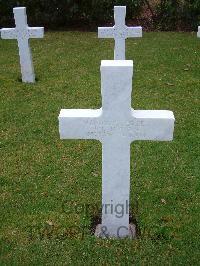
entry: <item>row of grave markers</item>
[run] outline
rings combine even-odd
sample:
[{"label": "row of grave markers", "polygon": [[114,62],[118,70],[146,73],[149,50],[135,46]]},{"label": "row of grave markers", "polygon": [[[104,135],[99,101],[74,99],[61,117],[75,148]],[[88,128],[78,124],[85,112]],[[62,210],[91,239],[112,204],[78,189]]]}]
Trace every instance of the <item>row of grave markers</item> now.
[{"label": "row of grave markers", "polygon": [[[26,8],[24,7],[13,8],[16,27],[14,28],[5,28],[1,29],[1,39],[17,39],[18,42],[20,61],[22,77],[22,81],[24,82],[35,83],[35,78],[34,69],[32,61],[31,50],[28,42],[30,38],[43,38],[44,34],[44,27],[28,27],[27,21]],[[129,37],[142,37],[142,27],[128,27],[125,25],[126,7],[122,6],[116,6],[114,9],[115,26],[111,27],[102,27],[98,28],[98,38],[115,38],[115,46],[114,59],[119,60],[125,60],[125,39]]]},{"label": "row of grave markers", "polygon": [[[59,131],[61,139],[92,139],[99,140],[102,144],[102,215],[101,224],[97,225],[95,235],[99,237],[113,238],[136,237],[136,229],[134,224],[130,224],[129,216],[130,186],[130,146],[133,141],[140,140],[152,140],[169,141],[173,139],[174,123],[175,120],[173,112],[165,110],[135,110],[131,108],[131,100],[133,69],[133,60],[125,60],[125,39],[128,37],[142,37],[142,27],[132,27],[128,28],[125,24],[126,7],[115,7],[115,26],[107,28],[98,28],[98,36],[105,38],[115,38],[115,49],[114,58],[117,60],[105,60],[101,61],[101,85],[102,105],[101,109],[61,109],[59,116]],[[120,208],[122,216],[117,215]]]},{"label": "row of grave markers", "polygon": [[[114,60],[105,60],[101,61],[101,83],[102,105],[101,109],[61,109],[59,116],[59,131],[61,139],[94,139],[99,140],[102,144],[102,219],[101,224],[97,226],[95,236],[120,238],[127,237],[135,238],[135,226],[130,224],[129,217],[130,179],[130,146],[133,141],[140,140],[170,141],[173,139],[174,125],[175,120],[173,112],[165,110],[134,110],[131,106],[131,100],[133,69],[133,60],[125,60],[125,39],[129,37],[142,37],[142,27],[127,27],[125,23],[126,7],[114,7],[115,26],[111,27],[102,27],[98,28],[98,38],[115,38],[115,45]],[[44,34],[44,27],[27,27],[26,8],[14,8],[14,12],[16,28],[12,29],[1,29],[1,38],[17,39],[18,41],[20,59],[22,74],[22,78],[24,82],[34,82],[35,78],[30,49],[28,42],[29,38],[42,38]],[[122,216],[117,215],[119,208],[124,211]],[[199,26],[197,36],[200,37],[200,28]]]},{"label": "row of grave markers", "polygon": [[[130,179],[130,146],[133,141],[140,140],[170,141],[173,139],[174,125],[175,120],[173,112],[165,110],[134,110],[131,106],[131,100],[133,69],[133,60],[125,60],[125,39],[129,37],[142,37],[142,27],[127,27],[125,23],[126,7],[118,6],[114,8],[115,25],[112,27],[102,27],[98,28],[98,38],[115,38],[115,45],[114,60],[102,60],[100,69],[101,73],[101,83],[102,105],[101,109],[61,109],[59,116],[59,131],[61,139],[92,139],[99,140],[102,144],[102,219],[101,224],[97,226],[95,234],[101,237],[114,237],[118,238],[129,237],[135,238],[135,226],[130,224],[129,217]],[[1,37],[7,39],[17,39],[18,41],[22,78],[23,82],[34,82],[35,78],[30,49],[28,42],[29,38],[42,38],[44,34],[44,27],[29,27],[27,24],[26,9],[22,7],[20,8],[14,8],[14,13],[16,28],[12,29],[1,29]],[[117,216],[119,207],[123,211],[123,215]],[[200,37],[200,28],[199,26],[197,36]]]},{"label": "row of grave markers", "polygon": [[[31,83],[35,83],[35,76],[30,46],[29,45],[29,38],[44,38],[44,27],[29,27],[27,23],[26,7],[18,7],[13,9],[14,16],[16,28],[5,28],[1,29],[1,39],[17,39],[18,43],[22,80],[24,82]],[[125,24],[126,10],[126,6],[114,6],[114,15],[115,25],[112,27],[98,27],[98,38],[114,38],[115,42],[114,57],[115,60],[125,60],[125,39],[131,37],[142,37],[142,27],[127,27]],[[200,37],[200,27],[198,27],[197,37]]]}]

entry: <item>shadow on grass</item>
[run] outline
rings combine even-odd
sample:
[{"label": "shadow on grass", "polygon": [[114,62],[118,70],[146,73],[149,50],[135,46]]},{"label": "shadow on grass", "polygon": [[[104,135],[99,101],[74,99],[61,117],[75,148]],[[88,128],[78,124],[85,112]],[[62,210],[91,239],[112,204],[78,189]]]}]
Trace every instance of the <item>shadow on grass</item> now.
[{"label": "shadow on grass", "polygon": [[[22,80],[21,76],[20,78],[19,76],[17,79],[18,82],[23,83]],[[35,77],[35,82],[39,82],[41,80],[37,77]],[[30,84],[31,84],[31,83],[30,82]]]}]

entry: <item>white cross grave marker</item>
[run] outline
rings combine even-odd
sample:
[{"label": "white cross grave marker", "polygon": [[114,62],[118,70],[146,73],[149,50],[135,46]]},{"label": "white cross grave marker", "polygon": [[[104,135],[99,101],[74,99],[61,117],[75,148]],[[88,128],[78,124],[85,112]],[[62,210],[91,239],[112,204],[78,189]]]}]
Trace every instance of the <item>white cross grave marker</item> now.
[{"label": "white cross grave marker", "polygon": [[114,9],[114,15],[115,25],[112,27],[98,27],[98,38],[114,38],[115,40],[114,59],[117,60],[125,60],[125,39],[129,37],[142,37],[142,27],[127,27],[125,24],[126,10],[126,6],[115,6]]},{"label": "white cross grave marker", "polygon": [[35,77],[33,65],[32,60],[31,51],[29,45],[29,38],[43,38],[44,34],[44,28],[42,27],[29,27],[27,24],[26,8],[24,7],[19,7],[17,8],[13,8],[14,16],[15,20],[16,28],[5,28],[1,29],[1,35],[2,39],[17,39],[18,43],[19,52],[21,69],[22,77],[22,81],[25,82],[34,83],[35,81]]},{"label": "white cross grave marker", "polygon": [[200,38],[200,26],[198,26],[198,28],[197,37]]},{"label": "white cross grave marker", "polygon": [[[133,65],[132,61],[117,60],[110,61],[106,60],[101,62],[101,80],[102,108],[97,110],[89,109],[61,109],[59,117],[59,130],[61,139],[95,139],[101,141],[102,145],[102,223],[100,227],[102,230],[100,237],[104,234],[109,237],[125,237],[131,235],[129,224],[129,204],[130,182],[130,143],[137,140],[157,140],[165,141],[173,139],[174,121],[174,117],[173,112],[160,110],[135,110],[131,108],[131,97],[132,85]],[[119,217],[116,210],[117,207],[125,209],[123,215]]]}]

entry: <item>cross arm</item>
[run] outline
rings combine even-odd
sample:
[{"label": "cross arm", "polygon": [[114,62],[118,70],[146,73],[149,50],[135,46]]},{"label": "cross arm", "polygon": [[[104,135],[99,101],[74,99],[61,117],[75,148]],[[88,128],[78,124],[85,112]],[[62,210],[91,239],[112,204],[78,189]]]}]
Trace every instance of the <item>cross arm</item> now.
[{"label": "cross arm", "polygon": [[2,28],[1,31],[1,38],[4,39],[17,39],[17,33],[15,28]]},{"label": "cross arm", "polygon": [[98,27],[98,38],[112,38],[114,35],[114,28],[112,27]]},{"label": "cross arm", "polygon": [[132,115],[136,121],[135,136],[135,140],[152,140],[169,141],[173,139],[174,123],[175,119],[173,113],[174,112],[163,110],[151,110],[153,111],[147,110],[132,110]]},{"label": "cross arm", "polygon": [[136,27],[127,27],[127,37],[142,37],[142,27],[140,26]]},{"label": "cross arm", "polygon": [[60,138],[63,139],[98,139],[98,122],[102,113],[101,109],[96,110],[88,109],[63,109],[60,111],[59,118],[59,128]]},{"label": "cross arm", "polygon": [[43,38],[44,36],[44,27],[28,27],[28,33],[30,38]]}]

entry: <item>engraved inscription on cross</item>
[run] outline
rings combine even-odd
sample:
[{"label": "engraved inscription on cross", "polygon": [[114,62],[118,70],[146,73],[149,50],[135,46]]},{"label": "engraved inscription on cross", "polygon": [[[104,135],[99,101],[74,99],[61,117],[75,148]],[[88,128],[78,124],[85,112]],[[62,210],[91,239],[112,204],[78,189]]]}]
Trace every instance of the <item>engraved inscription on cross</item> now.
[{"label": "engraved inscription on cross", "polygon": [[14,28],[5,28],[1,29],[1,35],[2,39],[17,39],[18,43],[19,52],[21,69],[22,77],[22,81],[25,82],[34,83],[35,81],[34,67],[33,66],[31,52],[29,45],[29,41],[28,43],[29,38],[43,38],[44,34],[44,28],[42,27],[29,27],[27,24],[26,8],[24,7],[13,8],[16,27]]},{"label": "engraved inscription on cross", "polygon": [[[99,140],[102,144],[102,207],[102,223],[100,226],[108,237],[125,237],[131,235],[129,224],[129,208],[124,206],[129,206],[130,182],[130,143],[137,140],[158,140],[163,141],[172,140],[174,127],[174,117],[173,112],[161,110],[135,110],[131,108],[131,97],[133,69],[133,62],[128,60],[111,60],[113,61],[106,60],[101,62],[101,82],[102,108],[94,110],[92,109],[61,109],[59,117],[59,130],[61,139],[94,139]],[[118,206],[122,206],[127,209],[120,217],[113,213],[112,208],[107,207],[112,205],[115,209]]]},{"label": "engraved inscription on cross", "polygon": [[115,25],[112,27],[98,27],[98,38],[114,38],[115,40],[114,59],[117,60],[125,60],[125,39],[129,37],[142,37],[142,27],[127,27],[125,24],[126,10],[126,6],[115,6],[114,9],[114,15]]}]

